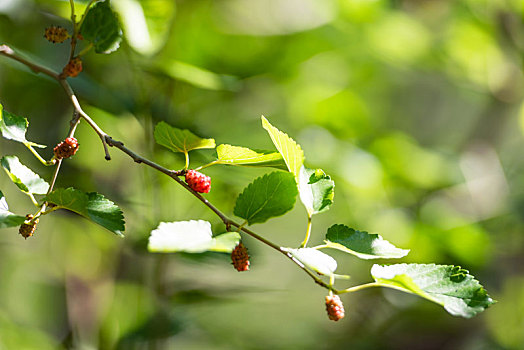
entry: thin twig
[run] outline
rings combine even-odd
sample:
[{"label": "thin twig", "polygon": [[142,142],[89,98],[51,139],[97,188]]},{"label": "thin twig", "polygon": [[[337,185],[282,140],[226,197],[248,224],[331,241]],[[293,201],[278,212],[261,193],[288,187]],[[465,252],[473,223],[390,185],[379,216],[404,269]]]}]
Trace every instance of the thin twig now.
[{"label": "thin twig", "polygon": [[87,113],[85,113],[80,105],[76,96],[69,83],[64,79],[57,79],[61,85],[64,89],[69,98],[73,105],[76,110],[85,121],[90,125],[93,130],[97,133],[101,140],[104,148],[105,156],[106,161],[111,159],[106,141],[106,136],[108,136],[89,116]]},{"label": "thin twig", "polygon": [[73,34],[71,38],[69,61],[71,61],[74,57],[74,55],[76,47],[78,31],[78,27],[76,21],[75,9],[74,4],[74,0],[69,0],[71,9],[71,19],[73,26]]},{"label": "thin twig", "polygon": [[13,49],[6,45],[0,45],[0,54],[17,61],[21,63],[30,68],[33,72],[38,73],[42,73],[56,80],[59,80],[59,74],[48,68],[37,64],[30,61],[16,54]]},{"label": "thin twig", "polygon": [[305,238],[300,247],[303,248],[305,248],[309,240],[311,234],[312,224],[312,216],[311,216],[308,211],[308,220],[307,225],[306,234]]},{"label": "thin twig", "polygon": [[103,144],[106,161],[111,159],[105,139],[106,135],[90,117],[82,109],[69,83],[65,79],[61,78],[59,74],[45,67],[32,62],[16,54],[13,49],[6,45],[0,45],[0,54],[17,61],[25,65],[31,69],[36,73],[42,73],[51,77],[59,82],[65,91],[75,108],[81,116],[94,130],[99,136]]},{"label": "thin twig", "polygon": [[56,165],[54,173],[52,179],[51,184],[48,190],[47,194],[48,194],[53,191],[59,172],[63,159],[58,159]]},{"label": "thin twig", "polygon": [[131,157],[135,162],[145,164],[171,177],[192,194],[217,215],[227,227],[234,226],[238,228],[243,232],[274,249],[284,255],[295,263],[311,277],[318,284],[328,289],[332,289],[336,292],[333,288],[324,282],[310,271],[299,261],[288,252],[284,250],[279,246],[248,229],[244,227],[240,224],[230,219],[205,198],[200,194],[191,188],[183,181],[179,177],[185,171],[174,171],[163,167],[141,156],[124,146],[122,142],[114,140],[111,137],[107,136],[106,141],[108,145],[116,147]]}]

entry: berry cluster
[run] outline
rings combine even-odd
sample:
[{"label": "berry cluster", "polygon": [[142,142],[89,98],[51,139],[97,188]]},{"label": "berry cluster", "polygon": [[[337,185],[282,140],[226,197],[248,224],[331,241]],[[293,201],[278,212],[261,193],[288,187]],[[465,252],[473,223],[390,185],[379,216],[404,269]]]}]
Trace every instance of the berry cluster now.
[{"label": "berry cluster", "polygon": [[61,77],[65,78],[68,77],[74,77],[78,76],[79,73],[82,72],[83,67],[82,66],[82,60],[78,57],[73,57],[67,64],[63,69],[61,75]]},{"label": "berry cluster", "polygon": [[325,303],[328,316],[330,320],[337,321],[343,318],[344,318],[345,314],[343,303],[338,295],[329,295],[325,297],[326,301]]},{"label": "berry cluster", "polygon": [[26,221],[21,225],[19,229],[19,233],[26,239],[34,234],[35,230],[36,230],[36,226],[39,220],[39,219],[32,221],[33,217],[33,215],[29,214],[27,215],[26,216]]},{"label": "berry cluster", "polygon": [[54,149],[54,155],[56,159],[59,159],[68,158],[74,155],[77,151],[79,147],[78,141],[73,137],[69,137],[64,140],[64,141],[59,143]]},{"label": "berry cluster", "polygon": [[69,35],[66,29],[62,27],[58,26],[51,26],[45,29],[44,37],[49,41],[53,43],[61,43],[65,41],[69,36]]},{"label": "berry cluster", "polygon": [[197,171],[193,170],[188,170],[185,175],[185,180],[189,187],[195,191],[201,193],[209,193],[211,188],[211,178]]},{"label": "berry cluster", "polygon": [[232,263],[236,270],[240,272],[249,270],[250,261],[249,260],[249,256],[247,250],[247,248],[241,243],[239,243],[234,249],[231,254],[232,262]]}]

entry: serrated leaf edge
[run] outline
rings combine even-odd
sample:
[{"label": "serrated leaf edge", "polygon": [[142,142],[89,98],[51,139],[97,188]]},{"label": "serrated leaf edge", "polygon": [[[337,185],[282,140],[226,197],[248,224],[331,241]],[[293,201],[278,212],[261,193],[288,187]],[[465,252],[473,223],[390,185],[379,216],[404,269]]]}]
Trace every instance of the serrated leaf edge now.
[{"label": "serrated leaf edge", "polygon": [[[255,179],[246,187],[244,189],[239,195],[235,203],[235,206],[233,212],[237,216],[247,220],[249,225],[252,225],[252,222],[248,219],[241,216],[236,213],[237,204],[241,197],[243,197],[247,191],[251,190],[251,189],[255,184],[256,181],[261,181],[265,178],[270,176],[275,173],[280,173],[277,171],[273,171],[275,172],[268,173]],[[268,202],[269,198],[268,198],[260,208],[251,215],[251,218],[259,212],[264,208],[266,203]],[[296,202],[296,198],[297,196],[295,194],[294,199],[291,208],[285,212],[279,215],[278,216],[282,216],[283,215],[291,210],[294,206]],[[276,191],[277,193],[278,187],[278,185],[274,190],[271,196],[273,196]],[[258,223],[264,223],[262,222],[255,222]],[[250,208],[252,204],[252,200],[250,206]],[[279,184],[282,182],[280,180]],[[298,195],[298,191],[297,189],[297,193]],[[278,217],[274,216],[272,217]]]}]

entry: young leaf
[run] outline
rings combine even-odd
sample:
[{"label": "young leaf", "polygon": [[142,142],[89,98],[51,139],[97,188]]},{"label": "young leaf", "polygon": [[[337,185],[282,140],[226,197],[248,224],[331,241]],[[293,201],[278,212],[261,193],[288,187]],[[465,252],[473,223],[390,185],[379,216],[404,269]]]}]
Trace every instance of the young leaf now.
[{"label": "young leaf", "polygon": [[4,111],[2,106],[0,103],[0,131],[5,139],[7,139],[15,141],[29,145],[42,148],[46,147],[45,145],[41,145],[28,141],[25,137],[28,125],[27,119],[19,116],[14,115],[6,111]]},{"label": "young leaf", "polygon": [[474,277],[470,275],[468,271],[456,266],[428,264],[399,264],[395,265],[374,265],[371,270],[371,273],[376,282],[384,286],[415,294],[441,305],[452,315],[470,318],[483,311],[488,307],[495,302],[489,296],[486,291]]},{"label": "young leaf", "polygon": [[333,202],[334,194],[334,181],[320,169],[313,170],[302,166],[300,170],[299,181],[299,191],[301,200],[308,212],[309,216],[328,210]]},{"label": "young leaf", "polygon": [[82,191],[74,188],[59,188],[48,194],[45,198],[46,201],[55,205],[62,209],[66,209],[74,212],[98,224],[112,232],[123,237],[122,233],[125,229],[125,225],[123,213],[119,207],[99,193],[94,192],[88,193]]},{"label": "young leaf", "polygon": [[293,139],[270,124],[268,120],[262,115],[262,126],[269,134],[275,146],[282,156],[286,164],[288,169],[295,177],[297,185],[299,182],[299,173],[304,161],[304,154],[300,146]]},{"label": "young leaf", "polygon": [[24,223],[26,217],[13,214],[13,213],[9,212],[9,208],[6,200],[2,192],[0,190],[0,228],[4,228],[13,227],[19,226]]},{"label": "young leaf", "polygon": [[280,153],[271,151],[257,151],[244,147],[234,146],[227,144],[221,144],[216,149],[218,159],[215,163],[220,164],[259,167],[274,167],[283,170],[287,170],[287,167]]},{"label": "young leaf", "polygon": [[290,173],[284,172],[274,172],[258,178],[244,189],[237,199],[234,210],[234,214],[248,221],[250,225],[257,223],[263,223],[272,217],[281,216],[293,208],[298,191],[294,178]]},{"label": "young leaf", "polygon": [[231,253],[235,247],[240,243],[241,237],[238,232],[228,232],[215,236],[212,240],[212,246],[207,250],[218,252]]},{"label": "young leaf", "polygon": [[22,164],[16,156],[4,156],[0,161],[1,166],[2,166],[15,185],[22,191],[26,193],[37,194],[46,194],[49,188],[49,184],[28,168]]},{"label": "young leaf", "polygon": [[119,21],[116,14],[111,8],[109,0],[103,0],[97,2],[89,8],[87,13],[81,26],[80,31],[84,39],[92,43],[96,53],[108,54],[117,50],[122,39],[122,32]]},{"label": "young leaf", "polygon": [[198,149],[215,148],[215,139],[204,139],[197,136],[188,130],[175,128],[162,121],[155,126],[154,136],[157,143],[175,152],[181,152],[185,153],[191,150]]},{"label": "young leaf", "polygon": [[328,229],[326,236],[326,245],[330,248],[337,249],[354,255],[362,259],[396,258],[400,258],[406,256],[409,252],[409,250],[401,249],[396,247],[377,234],[369,234],[368,232],[355,230],[344,225],[339,224],[335,224]]},{"label": "young leaf", "polygon": [[176,252],[199,253],[207,251],[213,251],[230,253],[240,240],[240,235],[236,232],[230,232],[219,235],[214,238],[212,237],[211,224],[203,220],[192,221],[167,222],[161,222],[157,228],[151,232],[149,239],[148,250],[151,252]]},{"label": "young leaf", "polygon": [[318,273],[324,275],[332,275],[337,267],[337,263],[335,259],[328,255],[316,249],[312,248],[301,248],[297,249],[289,248],[280,248],[283,250],[288,252],[295,258],[304,264],[304,265]]}]

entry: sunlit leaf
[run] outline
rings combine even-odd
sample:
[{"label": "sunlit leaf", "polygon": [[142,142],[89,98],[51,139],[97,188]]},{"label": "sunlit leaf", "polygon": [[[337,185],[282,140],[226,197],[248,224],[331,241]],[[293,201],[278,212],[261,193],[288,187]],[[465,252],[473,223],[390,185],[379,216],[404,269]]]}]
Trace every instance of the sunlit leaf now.
[{"label": "sunlit leaf", "polygon": [[25,217],[13,214],[14,213],[9,212],[9,208],[6,200],[2,192],[0,190],[0,228],[4,228],[20,226],[25,221]]},{"label": "sunlit leaf", "polygon": [[407,250],[398,248],[377,234],[369,234],[368,232],[355,230],[344,225],[339,224],[335,224],[328,229],[326,236],[326,245],[330,248],[337,249],[354,255],[362,259],[396,258],[400,258],[405,256],[410,252]]},{"label": "sunlit leaf", "polygon": [[486,291],[474,277],[470,275],[468,271],[456,266],[428,264],[398,264],[396,265],[374,265],[371,270],[371,273],[376,282],[384,286],[415,294],[441,305],[452,315],[470,318],[483,311],[495,302],[489,296]]},{"label": "sunlit leaf", "polygon": [[80,28],[80,32],[84,39],[92,43],[96,53],[107,54],[117,50],[122,39],[122,32],[119,21],[116,14],[111,8],[109,0],[103,0],[97,2],[92,6],[89,9]]},{"label": "sunlit leaf", "polygon": [[167,60],[155,66],[158,70],[170,77],[177,80],[182,81],[203,89],[214,90],[226,90],[233,91],[237,90],[239,86],[239,79],[230,75],[218,74],[197,66],[187,63],[175,60]]},{"label": "sunlit leaf", "polygon": [[234,146],[227,144],[222,144],[216,147],[218,159],[216,163],[221,164],[258,167],[272,167],[284,170],[288,169],[280,153],[271,151],[257,151],[244,147]]},{"label": "sunlit leaf", "polygon": [[280,248],[283,250],[288,252],[295,258],[301,262],[306,266],[311,269],[323,275],[332,275],[337,267],[337,263],[335,259],[328,255],[316,249],[312,248],[301,248],[297,249],[289,248]]},{"label": "sunlit leaf", "polygon": [[121,236],[125,228],[124,216],[120,208],[111,201],[100,194],[95,192],[87,193],[74,188],[60,188],[54,190],[45,197],[46,201],[55,205],[60,209],[66,209],[81,215],[114,233]]},{"label": "sunlit leaf", "polygon": [[212,240],[212,244],[210,248],[207,249],[210,251],[214,251],[218,252],[231,253],[235,247],[240,243],[241,237],[238,232],[228,232],[215,236]]},{"label": "sunlit leaf", "polygon": [[334,181],[320,169],[313,170],[302,166],[299,177],[299,188],[300,198],[307,210],[310,216],[328,210],[333,202],[334,194]]},{"label": "sunlit leaf", "polygon": [[267,221],[271,217],[281,216],[293,208],[298,191],[294,178],[290,173],[284,172],[274,172],[258,178],[244,189],[237,199],[234,210],[234,214],[248,221],[250,225]]},{"label": "sunlit leaf", "polygon": [[297,183],[299,183],[299,175],[304,159],[304,154],[300,146],[290,137],[270,124],[268,120],[262,115],[262,126],[269,134],[275,146],[282,156],[289,170],[295,177]]},{"label": "sunlit leaf", "polygon": [[197,136],[187,129],[179,129],[171,126],[165,122],[162,121],[155,126],[154,136],[157,143],[175,152],[187,152],[196,149],[200,149],[215,148],[215,139],[205,139]]},{"label": "sunlit leaf", "polygon": [[159,50],[165,43],[168,37],[175,13],[176,6],[176,2],[171,0],[121,0],[113,3],[113,4],[121,16],[125,34],[127,41],[131,47],[140,53],[148,55],[153,54]]},{"label": "sunlit leaf", "polygon": [[229,232],[213,237],[210,223],[203,220],[193,220],[189,221],[167,222],[161,222],[157,228],[151,232],[149,239],[148,250],[152,252],[163,252],[165,253],[174,252],[201,253],[207,251],[225,252],[230,253],[240,240],[240,235],[236,232]]},{"label": "sunlit leaf", "polygon": [[26,193],[37,194],[46,194],[49,188],[49,184],[28,168],[22,164],[16,156],[4,156],[0,161],[1,165],[15,185],[22,191]]},{"label": "sunlit leaf", "polygon": [[0,103],[0,131],[3,137],[7,139],[15,141],[29,145],[42,148],[46,147],[45,145],[41,145],[28,141],[25,136],[28,127],[28,123],[27,119],[10,113],[4,110]]}]

